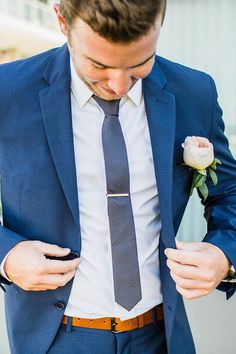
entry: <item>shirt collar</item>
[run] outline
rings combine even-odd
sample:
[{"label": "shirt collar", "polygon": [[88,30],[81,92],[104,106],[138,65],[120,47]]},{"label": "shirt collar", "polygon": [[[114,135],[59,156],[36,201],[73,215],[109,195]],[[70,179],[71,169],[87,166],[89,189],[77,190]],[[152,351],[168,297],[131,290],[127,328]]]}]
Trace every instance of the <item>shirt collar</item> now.
[{"label": "shirt collar", "polygon": [[132,100],[133,103],[137,106],[139,106],[141,101],[142,95],[142,81],[140,78],[129,91],[128,90],[127,97]]},{"label": "shirt collar", "polygon": [[[74,96],[80,107],[84,107],[91,97],[92,97],[93,93],[85,83],[80,78],[77,74],[72,60],[70,57],[71,77],[71,89],[72,93]],[[128,98],[137,106],[140,104],[142,96],[142,81],[140,78],[128,92],[124,98],[122,99],[126,100],[128,96]]]},{"label": "shirt collar", "polygon": [[72,93],[75,97],[76,100],[80,107],[84,107],[84,106],[89,100],[92,97],[93,93],[87,86],[80,78],[76,72],[72,59],[70,59],[71,75],[71,89]]}]

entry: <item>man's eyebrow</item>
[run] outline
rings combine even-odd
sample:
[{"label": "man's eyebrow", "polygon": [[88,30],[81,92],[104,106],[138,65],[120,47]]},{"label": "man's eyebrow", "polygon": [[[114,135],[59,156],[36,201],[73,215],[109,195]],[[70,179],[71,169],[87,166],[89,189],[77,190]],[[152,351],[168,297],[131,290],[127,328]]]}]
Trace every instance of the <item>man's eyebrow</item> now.
[{"label": "man's eyebrow", "polygon": [[[115,69],[116,67],[104,65],[104,64],[99,62],[88,56],[85,56],[85,58],[96,64],[105,68],[109,68],[113,69],[113,68]],[[153,54],[142,62],[129,67],[127,68],[130,69],[135,68],[143,65],[154,57],[156,53],[154,52]]]}]

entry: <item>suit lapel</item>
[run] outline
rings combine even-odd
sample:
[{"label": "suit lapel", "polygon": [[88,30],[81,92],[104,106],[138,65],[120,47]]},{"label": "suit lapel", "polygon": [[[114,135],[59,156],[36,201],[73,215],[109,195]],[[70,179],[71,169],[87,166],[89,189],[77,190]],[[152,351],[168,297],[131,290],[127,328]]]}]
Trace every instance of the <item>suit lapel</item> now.
[{"label": "suit lapel", "polygon": [[177,301],[177,294],[174,282],[166,265],[166,258],[164,254],[164,249],[168,247],[175,248],[175,235],[173,225],[172,196],[173,162],[173,158],[175,135],[175,122],[176,118],[175,97],[173,94],[164,89],[167,81],[158,65],[156,65],[153,70],[150,76],[143,80],[143,89],[147,116],[150,134],[154,163],[158,191],[159,195],[160,211],[162,227],[160,242],[160,273],[162,286],[166,334],[168,341],[170,340],[172,333]]},{"label": "suit lapel", "polygon": [[147,116],[150,134],[157,184],[159,196],[160,210],[162,225],[162,237],[166,247],[171,247],[175,246],[174,237],[174,233],[172,217],[172,188],[173,152],[175,136],[175,96],[162,88],[166,85],[166,80],[159,66],[155,65],[150,76],[143,80],[143,89]]},{"label": "suit lapel", "polygon": [[71,77],[69,59],[69,55],[67,47],[63,46],[55,54],[45,70],[44,77],[48,84],[47,87],[40,91],[39,94],[41,108],[46,135],[54,163],[65,195],[76,224],[79,230],[79,212],[77,188],[75,162],[73,140],[71,110],[70,87],[70,79]]}]

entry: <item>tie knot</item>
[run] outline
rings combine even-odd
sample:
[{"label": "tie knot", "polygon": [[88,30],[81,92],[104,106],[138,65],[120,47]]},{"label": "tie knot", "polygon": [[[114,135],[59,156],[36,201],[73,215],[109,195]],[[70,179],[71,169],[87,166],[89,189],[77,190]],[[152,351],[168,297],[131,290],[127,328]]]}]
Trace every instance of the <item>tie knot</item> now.
[{"label": "tie knot", "polygon": [[98,104],[102,109],[104,112],[105,116],[108,115],[114,115],[118,116],[119,114],[119,107],[120,99],[112,100],[106,100],[99,97],[95,95],[93,95],[93,97]]}]

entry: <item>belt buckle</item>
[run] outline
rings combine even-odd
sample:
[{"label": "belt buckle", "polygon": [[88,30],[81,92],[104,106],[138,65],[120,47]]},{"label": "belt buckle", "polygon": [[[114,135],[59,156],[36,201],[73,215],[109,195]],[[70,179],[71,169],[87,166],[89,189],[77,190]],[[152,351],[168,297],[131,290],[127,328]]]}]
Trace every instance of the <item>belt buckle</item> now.
[{"label": "belt buckle", "polygon": [[122,331],[117,331],[116,328],[117,324],[115,319],[113,316],[111,319],[111,329],[112,333],[117,334],[115,333],[119,333]]}]

